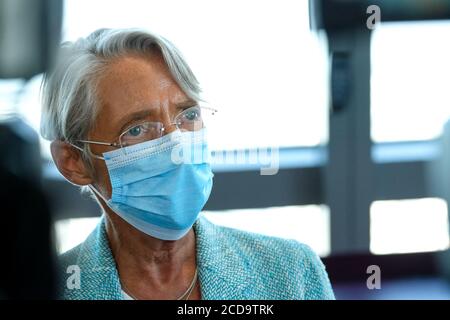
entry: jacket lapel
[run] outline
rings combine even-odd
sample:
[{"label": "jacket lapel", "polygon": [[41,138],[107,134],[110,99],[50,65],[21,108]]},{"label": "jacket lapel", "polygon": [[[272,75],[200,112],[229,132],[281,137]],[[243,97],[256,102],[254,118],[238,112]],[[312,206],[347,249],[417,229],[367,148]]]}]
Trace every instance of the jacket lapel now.
[{"label": "jacket lapel", "polygon": [[255,277],[244,257],[241,256],[228,235],[222,232],[220,228],[209,222],[206,218],[200,217],[194,227],[196,233],[197,247],[197,261],[199,269],[199,276],[202,294],[202,298],[207,300],[232,299],[251,299],[251,295],[252,289],[250,285],[255,282]]}]

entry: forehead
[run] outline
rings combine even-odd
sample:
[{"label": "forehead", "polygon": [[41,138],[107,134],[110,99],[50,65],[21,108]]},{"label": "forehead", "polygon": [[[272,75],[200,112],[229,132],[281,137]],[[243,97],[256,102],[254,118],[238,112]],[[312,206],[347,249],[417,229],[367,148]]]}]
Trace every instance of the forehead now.
[{"label": "forehead", "polygon": [[172,77],[165,63],[160,55],[153,55],[152,57],[134,56],[121,57],[110,63],[101,77],[99,81],[98,92],[101,103],[103,107],[108,109],[108,112],[114,112],[116,107],[120,107],[119,109],[127,108],[131,108],[135,105],[152,102],[161,103],[165,100],[175,103],[180,100],[188,98]]},{"label": "forehead", "polygon": [[101,132],[106,137],[112,137],[116,134],[117,129],[121,127],[123,121],[131,114],[145,110],[149,111],[155,115],[159,114],[163,108],[175,113],[173,106],[189,99],[187,95],[181,89],[171,75],[163,59],[160,55],[155,55],[151,57],[133,56],[121,57],[111,62],[99,79],[97,90],[100,106],[95,127],[97,132]]}]

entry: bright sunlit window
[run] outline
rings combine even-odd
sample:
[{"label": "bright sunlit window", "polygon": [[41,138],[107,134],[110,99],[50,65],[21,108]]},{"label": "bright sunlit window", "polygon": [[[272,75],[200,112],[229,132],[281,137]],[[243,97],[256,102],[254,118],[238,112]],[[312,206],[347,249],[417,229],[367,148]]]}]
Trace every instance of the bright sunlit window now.
[{"label": "bright sunlit window", "polygon": [[98,28],[117,28],[138,27],[157,32],[174,42],[181,50],[199,79],[206,99],[219,109],[214,125],[208,129],[212,149],[234,149],[279,146],[317,145],[325,141],[326,131],[326,52],[317,38],[309,29],[308,2],[295,0],[280,1],[270,0],[233,0],[221,1],[199,0],[192,1],[174,0],[145,1],[139,0],[115,1],[107,0],[66,0],[64,32],[64,39],[74,40],[89,33]]},{"label": "bright sunlit window", "polygon": [[100,219],[99,217],[93,217],[91,218],[79,218],[60,220],[55,223],[56,248],[58,253],[63,253],[71,249],[85,240],[90,233],[94,230]]},{"label": "bright sunlit window", "polygon": [[449,222],[446,201],[436,198],[423,198],[425,199],[402,200],[376,201],[371,206],[370,250],[376,254],[383,254],[404,253],[434,251],[447,249],[449,246]]},{"label": "bright sunlit window", "polygon": [[385,142],[415,140],[426,140],[435,138],[442,134],[443,125],[450,117],[450,91],[447,86],[450,72],[450,41],[448,41],[450,32],[450,22],[416,22],[412,23],[382,23],[373,34],[372,43],[371,105],[372,127],[372,139],[376,142]]},{"label": "bright sunlit window", "polygon": [[[315,146],[327,141],[326,89],[326,50],[323,42],[309,30],[308,1],[288,0],[280,2],[272,0],[222,1],[197,0],[193,1],[173,0],[146,1],[140,0],[115,1],[111,0],[65,0],[63,31],[63,40],[73,41],[99,28],[140,28],[157,32],[174,42],[182,51],[201,83],[205,99],[220,110],[213,125],[208,129],[211,148],[217,150],[293,146]],[[17,108],[33,127],[38,129],[40,118],[39,87],[42,76],[37,76],[26,86]],[[48,143],[43,142],[43,153],[49,157]]]}]

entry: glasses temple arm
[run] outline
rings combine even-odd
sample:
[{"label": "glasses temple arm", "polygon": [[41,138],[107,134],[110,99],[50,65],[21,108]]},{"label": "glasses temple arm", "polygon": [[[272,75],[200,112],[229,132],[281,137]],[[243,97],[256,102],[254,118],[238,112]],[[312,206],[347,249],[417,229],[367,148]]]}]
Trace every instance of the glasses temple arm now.
[{"label": "glasses temple arm", "polygon": [[[81,148],[81,147],[74,145],[76,144],[69,143],[71,146],[82,152],[86,151]],[[96,155],[91,153],[91,155],[95,158],[102,160],[105,160],[105,158],[101,156]],[[89,143],[82,140],[79,140],[77,141],[82,142]],[[101,144],[103,144],[102,142]]]},{"label": "glasses temple arm", "polygon": [[96,141],[84,140],[77,140],[77,142],[79,142],[91,144],[103,145],[108,146],[117,147],[120,146],[116,143],[100,142]]}]

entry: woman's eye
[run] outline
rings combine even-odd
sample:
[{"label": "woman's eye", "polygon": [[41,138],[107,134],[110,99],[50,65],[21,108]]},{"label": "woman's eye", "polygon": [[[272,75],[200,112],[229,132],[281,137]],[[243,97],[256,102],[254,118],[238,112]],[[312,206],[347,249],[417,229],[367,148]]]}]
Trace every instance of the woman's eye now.
[{"label": "woman's eye", "polygon": [[139,136],[142,133],[143,129],[141,125],[137,125],[139,126],[136,126],[128,130],[127,134],[133,137]]},{"label": "woman's eye", "polygon": [[185,118],[190,121],[192,121],[196,120],[200,118],[200,112],[197,110],[188,110],[185,114]]}]

